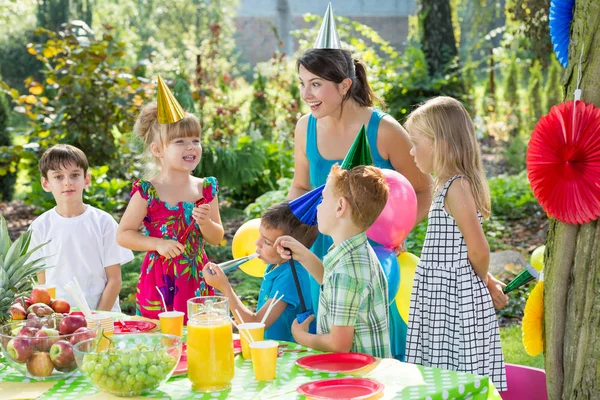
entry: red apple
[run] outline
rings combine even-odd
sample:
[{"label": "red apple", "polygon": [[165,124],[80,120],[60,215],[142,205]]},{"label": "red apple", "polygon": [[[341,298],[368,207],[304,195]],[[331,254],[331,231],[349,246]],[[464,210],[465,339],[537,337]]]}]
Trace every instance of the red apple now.
[{"label": "red apple", "polygon": [[79,342],[96,337],[96,332],[86,327],[81,327],[79,328],[73,332],[73,336],[71,337],[70,342],[74,345]]},{"label": "red apple", "polygon": [[29,297],[21,296],[19,297],[18,297],[14,300],[13,304],[18,304],[20,305],[26,310],[32,303]]},{"label": "red apple", "polygon": [[60,323],[59,328],[59,332],[63,335],[72,333],[76,330],[81,327],[86,327],[87,323],[85,317],[76,315],[69,315],[63,319]]},{"label": "red apple", "polygon": [[18,334],[18,336],[22,336],[33,337],[35,336],[39,329],[34,327],[25,326],[21,328]]},{"label": "red apple", "polygon": [[22,363],[26,361],[30,358],[34,350],[33,339],[29,337],[23,336],[17,336],[9,341],[6,348],[8,354],[11,359],[17,362]]},{"label": "red apple", "polygon": [[54,368],[53,364],[48,353],[46,352],[34,352],[28,360],[26,365],[29,373],[34,376],[41,377],[50,376]]},{"label": "red apple", "polygon": [[51,301],[51,297],[49,292],[47,289],[39,287],[35,287],[32,291],[30,297],[30,299],[32,303],[43,303],[47,305],[49,305]]},{"label": "red apple", "polygon": [[36,348],[40,351],[49,351],[50,347],[59,340],[59,332],[56,330],[48,328],[41,328],[36,334],[34,339]]},{"label": "red apple", "polygon": [[70,371],[76,368],[76,364],[73,349],[73,345],[65,340],[59,340],[51,346],[50,351],[50,357],[52,362],[58,371]]},{"label": "red apple", "polygon": [[50,305],[54,312],[59,313],[64,313],[68,314],[70,311],[70,304],[65,300],[59,299],[55,299]]},{"label": "red apple", "polygon": [[26,312],[22,305],[15,303],[9,308],[9,312],[12,320],[22,320],[26,319]]}]

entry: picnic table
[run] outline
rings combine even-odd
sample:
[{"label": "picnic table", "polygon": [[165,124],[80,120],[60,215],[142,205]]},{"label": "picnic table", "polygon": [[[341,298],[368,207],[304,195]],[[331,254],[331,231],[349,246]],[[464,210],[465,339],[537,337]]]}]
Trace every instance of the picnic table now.
[{"label": "picnic table", "polygon": [[[296,360],[307,355],[322,353],[294,343],[281,342],[287,344],[285,352],[278,358],[276,379],[271,382],[259,382],[255,380],[251,361],[244,360],[240,354],[235,356],[235,375],[230,389],[221,392],[205,393],[192,391],[191,384],[186,375],[174,376],[158,388],[137,398],[162,399],[174,400],[179,399],[241,399],[245,400],[260,399],[304,399],[296,391],[297,387],[305,383],[324,379],[349,376],[344,374],[311,371],[296,365]],[[502,399],[488,377],[403,363],[393,359],[380,359],[374,364],[351,375],[374,379],[386,385],[382,399],[454,399],[467,398],[479,400]],[[9,366],[5,361],[0,351],[0,398],[4,400],[33,398],[41,400],[85,400],[118,399],[120,398],[98,391],[86,377],[78,374],[59,381],[37,382],[23,376]]]}]

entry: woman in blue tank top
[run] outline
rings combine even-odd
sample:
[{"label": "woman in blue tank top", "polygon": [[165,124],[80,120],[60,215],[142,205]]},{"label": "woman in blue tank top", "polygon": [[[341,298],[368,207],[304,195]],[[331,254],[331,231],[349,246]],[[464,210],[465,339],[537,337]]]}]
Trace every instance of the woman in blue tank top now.
[{"label": "woman in blue tank top", "polygon": [[[397,170],[407,178],[416,192],[418,207],[416,224],[427,216],[432,198],[432,182],[430,177],[421,173],[416,166],[410,152],[412,145],[406,131],[395,119],[373,106],[374,100],[378,100],[368,84],[365,65],[352,57],[350,52],[344,49],[310,49],[297,60],[302,99],[310,106],[310,114],[305,115],[298,121],[295,131],[295,172],[288,198],[294,199],[314,188],[324,184],[332,166],[336,163],[341,163],[363,124],[367,127],[367,135],[374,162],[377,167]],[[390,309],[390,324],[392,353],[396,358],[403,359],[405,346],[406,328],[393,303]],[[504,306],[506,297],[502,292],[503,284],[490,276],[488,287],[496,305]],[[320,234],[311,250],[322,259],[332,244],[331,238]],[[315,313],[321,288],[313,279],[310,286]]]}]

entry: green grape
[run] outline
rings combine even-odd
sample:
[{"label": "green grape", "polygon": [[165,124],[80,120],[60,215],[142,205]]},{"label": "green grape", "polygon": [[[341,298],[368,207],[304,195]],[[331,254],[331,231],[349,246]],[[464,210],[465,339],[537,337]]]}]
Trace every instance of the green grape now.
[{"label": "green grape", "polygon": [[138,372],[135,376],[136,381],[144,383],[146,379],[146,375],[140,372]]},{"label": "green grape", "polygon": [[129,365],[133,367],[137,366],[139,362],[138,360],[138,356],[136,355],[132,355],[129,360]]},{"label": "green grape", "polygon": [[113,390],[114,386],[114,379],[109,377],[107,379],[105,376],[104,386],[109,390]]},{"label": "green grape", "polygon": [[117,372],[118,372],[116,367],[113,365],[112,365],[108,367],[107,371],[108,375],[112,377],[116,376]]},{"label": "green grape", "polygon": [[150,365],[147,370],[149,375],[152,376],[158,376],[159,374],[159,370],[157,366],[155,365]]},{"label": "green grape", "polygon": [[104,366],[100,364],[96,364],[94,370],[94,371],[102,374],[104,371]]},{"label": "green grape", "polygon": [[87,367],[86,372],[92,373],[95,370],[96,362],[92,360],[85,364]]},{"label": "green grape", "polygon": [[139,372],[139,368],[137,367],[130,367],[129,369],[129,373],[130,375],[134,375],[138,373]]},{"label": "green grape", "polygon": [[124,366],[128,365],[130,357],[130,355],[126,353],[124,353],[121,357],[121,362],[123,366]]},{"label": "green grape", "polygon": [[106,368],[110,366],[110,360],[108,356],[103,356],[100,361],[100,364],[104,367]]},{"label": "green grape", "polygon": [[136,382],[135,377],[132,375],[128,375],[125,381],[127,384],[129,388],[133,387],[133,386]]},{"label": "green grape", "polygon": [[122,367],[121,363],[117,362],[116,361],[113,365],[117,371],[117,372],[121,370],[122,368]]},{"label": "green grape", "polygon": [[134,386],[134,390],[137,392],[141,392],[144,388],[144,387],[143,383],[138,381],[139,382],[135,382]]},{"label": "green grape", "polygon": [[99,372],[95,371],[91,374],[92,381],[97,384],[99,383],[103,375]]},{"label": "green grape", "polygon": [[147,358],[144,354],[140,354],[139,358],[138,359],[138,363],[141,365],[146,365],[148,362]]},{"label": "green grape", "polygon": [[85,354],[83,358],[83,363],[87,363],[93,360],[94,360],[95,356],[94,356],[90,354]]}]

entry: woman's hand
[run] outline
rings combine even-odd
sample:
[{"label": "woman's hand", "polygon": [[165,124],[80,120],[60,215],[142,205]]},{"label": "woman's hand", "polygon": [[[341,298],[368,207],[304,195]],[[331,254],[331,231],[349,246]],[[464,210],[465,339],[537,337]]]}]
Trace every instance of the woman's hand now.
[{"label": "woman's hand", "polygon": [[184,252],[185,246],[177,241],[164,239],[159,239],[159,242],[157,243],[156,250],[160,255],[167,259],[175,258]]}]

